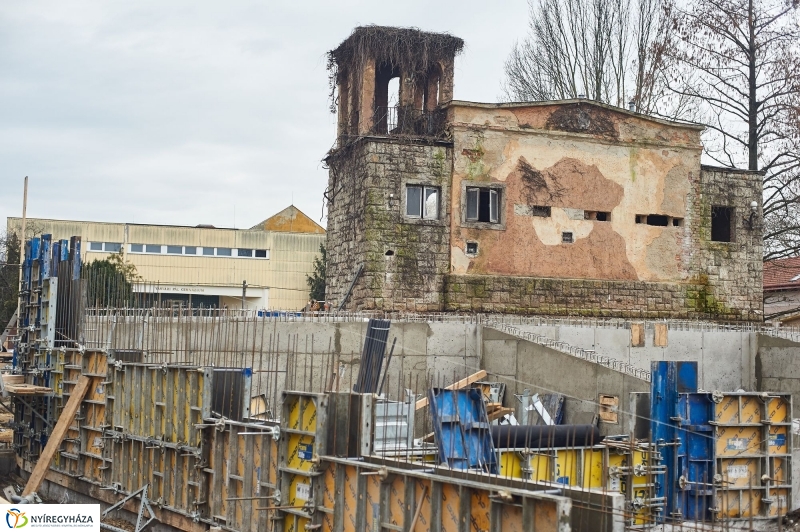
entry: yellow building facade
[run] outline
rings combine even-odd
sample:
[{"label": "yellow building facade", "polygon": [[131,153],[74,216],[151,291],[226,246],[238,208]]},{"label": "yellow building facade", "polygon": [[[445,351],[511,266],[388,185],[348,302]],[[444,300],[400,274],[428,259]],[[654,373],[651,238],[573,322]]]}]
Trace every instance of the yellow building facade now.
[{"label": "yellow building facade", "polygon": [[[55,240],[81,235],[84,262],[107,258],[112,253],[122,253],[125,260],[135,266],[141,281],[134,286],[135,292],[158,294],[160,299],[197,307],[240,308],[244,288],[244,307],[252,309],[301,309],[308,303],[309,291],[307,276],[313,272],[313,262],[325,240],[325,230],[296,208],[292,206],[249,229],[226,229],[209,226],[181,226],[60,220],[33,218],[27,220],[27,235],[52,234]],[[10,217],[7,221],[8,233],[18,232],[22,219]]]}]

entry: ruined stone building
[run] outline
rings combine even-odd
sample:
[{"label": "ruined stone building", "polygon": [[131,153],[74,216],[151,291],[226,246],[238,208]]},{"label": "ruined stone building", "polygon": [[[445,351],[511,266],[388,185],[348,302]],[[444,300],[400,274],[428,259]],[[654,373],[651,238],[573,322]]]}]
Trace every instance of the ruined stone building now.
[{"label": "ruined stone building", "polygon": [[[561,101],[513,103],[478,103],[453,100],[453,65],[464,41],[452,36],[402,28],[359,27],[329,55],[338,121],[338,140],[328,156],[327,296],[335,308],[398,311],[467,311],[569,315],[762,320],[761,175],[752,172],[701,165],[701,125],[668,121],[584,99]],[[388,94],[392,78],[398,78],[398,95]]]}]

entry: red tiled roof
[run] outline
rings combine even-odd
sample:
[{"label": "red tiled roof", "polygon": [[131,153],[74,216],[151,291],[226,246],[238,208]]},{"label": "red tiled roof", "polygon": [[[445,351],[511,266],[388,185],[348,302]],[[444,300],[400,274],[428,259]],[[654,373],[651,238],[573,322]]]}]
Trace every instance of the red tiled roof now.
[{"label": "red tiled roof", "polygon": [[773,260],[764,263],[763,282],[763,286],[765,290],[771,290],[793,288],[800,289],[800,256]]}]

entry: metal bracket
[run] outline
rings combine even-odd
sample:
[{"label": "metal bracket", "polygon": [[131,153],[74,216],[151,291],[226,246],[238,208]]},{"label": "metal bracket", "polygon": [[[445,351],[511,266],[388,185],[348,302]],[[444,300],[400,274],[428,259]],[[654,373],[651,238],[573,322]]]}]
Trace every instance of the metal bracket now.
[{"label": "metal bracket", "polygon": [[[104,511],[101,516],[101,519],[107,517],[111,512],[124,506],[125,503],[139,495],[141,500],[137,516],[135,528],[135,532],[140,532],[146,528],[156,517],[154,512],[147,497],[147,493],[149,484],[145,484],[142,488],[124,498]],[[117,532],[121,529],[106,524],[101,522],[101,528],[111,530]],[[145,522],[145,509],[149,515]]]}]

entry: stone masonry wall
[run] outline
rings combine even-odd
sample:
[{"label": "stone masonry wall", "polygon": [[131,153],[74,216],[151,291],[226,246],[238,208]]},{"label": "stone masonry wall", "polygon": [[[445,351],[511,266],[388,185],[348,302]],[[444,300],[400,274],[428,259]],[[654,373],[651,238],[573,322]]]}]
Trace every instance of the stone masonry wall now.
[{"label": "stone masonry wall", "polygon": [[[691,281],[699,287],[697,291],[688,293],[690,307],[714,315],[734,314],[741,320],[759,321],[763,320],[763,232],[762,209],[762,177],[759,173],[702,166],[699,182],[693,183],[694,193],[690,206],[692,246],[683,252],[691,255],[687,261],[694,276]],[[733,207],[733,237],[731,242],[715,242],[711,240],[711,210],[713,206]],[[757,204],[750,227],[751,204],[754,200]]]},{"label": "stone masonry wall", "polygon": [[[452,149],[450,143],[368,138],[358,141],[327,158],[330,167],[327,247],[328,253],[326,298],[336,307],[345,295],[360,264],[365,266],[344,308],[351,310],[437,311],[443,309],[444,277],[449,271],[450,181],[452,162]],[[410,219],[405,216],[407,185],[427,185],[440,187],[439,216],[437,220]]]}]

